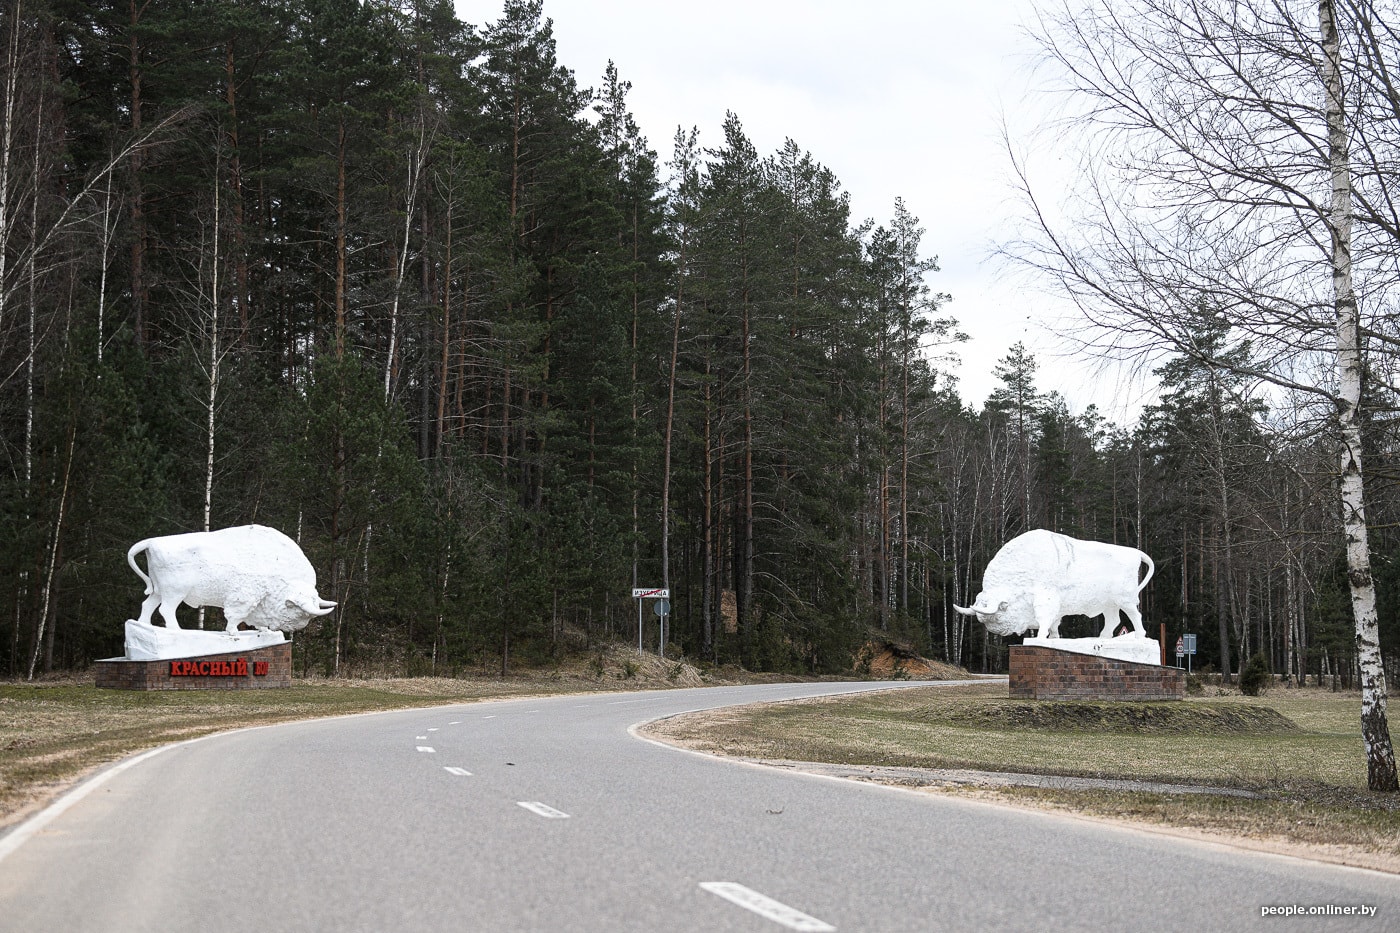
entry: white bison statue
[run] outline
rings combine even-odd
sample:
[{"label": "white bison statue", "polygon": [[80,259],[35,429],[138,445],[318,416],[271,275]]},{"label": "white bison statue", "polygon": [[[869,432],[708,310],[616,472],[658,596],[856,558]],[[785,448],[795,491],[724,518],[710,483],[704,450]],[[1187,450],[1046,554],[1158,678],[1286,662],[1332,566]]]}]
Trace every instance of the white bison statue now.
[{"label": "white bison statue", "polygon": [[[337,604],[320,599],[317,592],[314,568],[296,543],[278,530],[258,525],[246,525],[214,531],[154,537],[137,542],[128,550],[128,563],[147,585],[138,623],[150,627],[153,613],[158,608],[169,631],[180,629],[175,611],[182,602],[193,607],[220,607],[225,613],[227,633],[235,633],[243,622],[257,629],[293,632],[304,628],[312,618],[330,613]],[[148,572],[142,571],[135,558],[144,551]]]},{"label": "white bison statue", "polygon": [[[1150,556],[1134,548],[1077,539],[1043,529],[1028,531],[1003,545],[984,570],[982,589],[971,607],[953,606],[961,614],[977,617],[990,632],[1001,635],[1018,635],[1035,629],[1037,638],[1057,638],[1060,621],[1066,615],[1103,616],[1102,637],[1108,638],[1118,621],[1119,610],[1127,615],[1138,635],[1145,635],[1137,598],[1155,571]],[[1148,571],[1139,583],[1139,570],[1144,563]]]}]

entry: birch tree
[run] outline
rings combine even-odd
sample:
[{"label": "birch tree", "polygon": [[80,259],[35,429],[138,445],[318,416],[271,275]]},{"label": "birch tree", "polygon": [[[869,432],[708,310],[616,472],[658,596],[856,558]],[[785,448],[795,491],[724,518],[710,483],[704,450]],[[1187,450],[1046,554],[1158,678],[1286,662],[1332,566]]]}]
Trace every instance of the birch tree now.
[{"label": "birch tree", "polygon": [[[1209,366],[1231,366],[1227,356],[1247,340],[1255,351],[1252,364],[1235,364],[1236,371],[1312,399],[1319,415],[1330,418],[1341,443],[1338,486],[1362,692],[1362,728],[1372,789],[1398,790],[1386,715],[1386,684],[1379,646],[1366,526],[1358,409],[1366,353],[1395,353],[1394,308],[1396,116],[1383,81],[1400,58],[1394,3],[1365,0],[1320,0],[1316,5],[1275,0],[1135,0],[1130,4],[1090,1],[1080,8],[1063,5],[1041,15],[1035,31],[1047,60],[1061,77],[1083,171],[1073,200],[1058,205],[1045,200],[1025,158],[1012,158],[1033,235],[1004,247],[1011,260],[1048,277],[1076,302],[1091,326],[1080,332],[1084,348],[1143,361],[1164,350],[1186,354]],[[1189,339],[1192,321],[1205,306],[1230,330],[1217,351],[1205,351]]]}]

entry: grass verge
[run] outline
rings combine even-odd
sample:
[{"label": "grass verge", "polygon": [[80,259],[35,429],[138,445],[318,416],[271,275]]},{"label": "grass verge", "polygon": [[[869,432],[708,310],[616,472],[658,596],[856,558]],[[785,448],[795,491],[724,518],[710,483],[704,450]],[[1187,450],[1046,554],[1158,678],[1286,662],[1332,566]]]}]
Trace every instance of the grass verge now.
[{"label": "grass verge", "polygon": [[655,737],[707,751],[746,758],[924,769],[963,769],[1230,787],[1254,791],[1260,798],[1017,787],[1001,788],[954,786],[929,778],[915,781],[949,793],[1248,840],[1252,845],[1400,872],[1400,798],[1367,792],[1365,760],[1359,733],[1359,696],[1314,690],[1276,690],[1257,698],[1223,695],[1174,703],[1057,703],[1010,700],[1003,684],[947,688],[917,688],[870,695],[781,703],[687,715],[656,724],[649,730]]},{"label": "grass verge", "polygon": [[234,691],[181,691],[143,692],[95,689],[90,677],[35,683],[0,683],[0,829],[19,821],[95,768],[142,750],[211,733],[293,720],[501,698],[745,682],[749,676],[731,668],[707,674],[682,661],[637,656],[635,649],[612,647],[580,658],[566,668],[523,673],[504,680],[496,677],[444,678],[297,679],[289,689]]}]

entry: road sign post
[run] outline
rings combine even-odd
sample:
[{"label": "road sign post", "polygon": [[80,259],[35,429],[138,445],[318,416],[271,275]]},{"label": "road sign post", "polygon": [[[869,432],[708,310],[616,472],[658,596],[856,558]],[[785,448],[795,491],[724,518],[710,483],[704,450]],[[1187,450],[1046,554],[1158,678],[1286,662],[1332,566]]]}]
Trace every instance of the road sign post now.
[{"label": "road sign post", "polygon": [[[658,599],[664,602],[669,599],[669,588],[644,588],[634,587],[631,592],[633,598],[638,599],[638,644],[639,656],[644,654],[643,641],[643,618],[642,601],[649,598]],[[662,622],[662,634],[661,653],[664,658],[664,616]],[[657,615],[663,616],[658,610]]]},{"label": "road sign post", "polygon": [[1179,667],[1180,661],[1184,656],[1187,660],[1187,667],[1188,675],[1191,671],[1191,658],[1196,653],[1196,640],[1197,636],[1194,634],[1184,634],[1178,638],[1175,648],[1175,652]]},{"label": "road sign post", "polygon": [[660,624],[660,630],[659,655],[663,660],[665,656],[664,652],[666,628],[666,622],[670,607],[669,599],[659,597],[653,606],[653,612],[658,616]]}]

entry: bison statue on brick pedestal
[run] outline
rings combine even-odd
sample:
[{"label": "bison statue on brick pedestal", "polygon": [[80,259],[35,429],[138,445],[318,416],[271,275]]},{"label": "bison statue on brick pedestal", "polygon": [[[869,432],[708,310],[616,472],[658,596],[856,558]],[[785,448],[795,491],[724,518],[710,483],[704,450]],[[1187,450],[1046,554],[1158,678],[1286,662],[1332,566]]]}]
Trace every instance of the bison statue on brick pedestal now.
[{"label": "bison statue on brick pedestal", "polygon": [[[138,622],[149,626],[157,607],[170,630],[180,629],[175,611],[182,602],[193,607],[219,607],[224,611],[228,632],[235,633],[243,622],[257,629],[293,632],[304,628],[312,618],[332,612],[336,604],[318,597],[314,568],[294,541],[275,529],[256,524],[213,531],[155,537],[136,542],[128,552],[128,564],[147,584]],[[148,573],[139,568],[135,557],[145,551]]]},{"label": "bison statue on brick pedestal", "polygon": [[[1118,622],[1119,610],[1126,614],[1139,635],[1145,634],[1138,605],[1139,594],[1155,572],[1150,556],[1134,548],[1082,540],[1042,529],[1029,531],[1005,543],[985,568],[982,590],[971,607],[953,606],[960,614],[976,616],[992,634],[1018,635],[1034,629],[1037,637],[1059,637],[1058,626],[1065,615],[1103,616],[1104,624],[1101,637],[1108,638]],[[1139,583],[1139,570],[1145,564],[1148,572]]]}]

